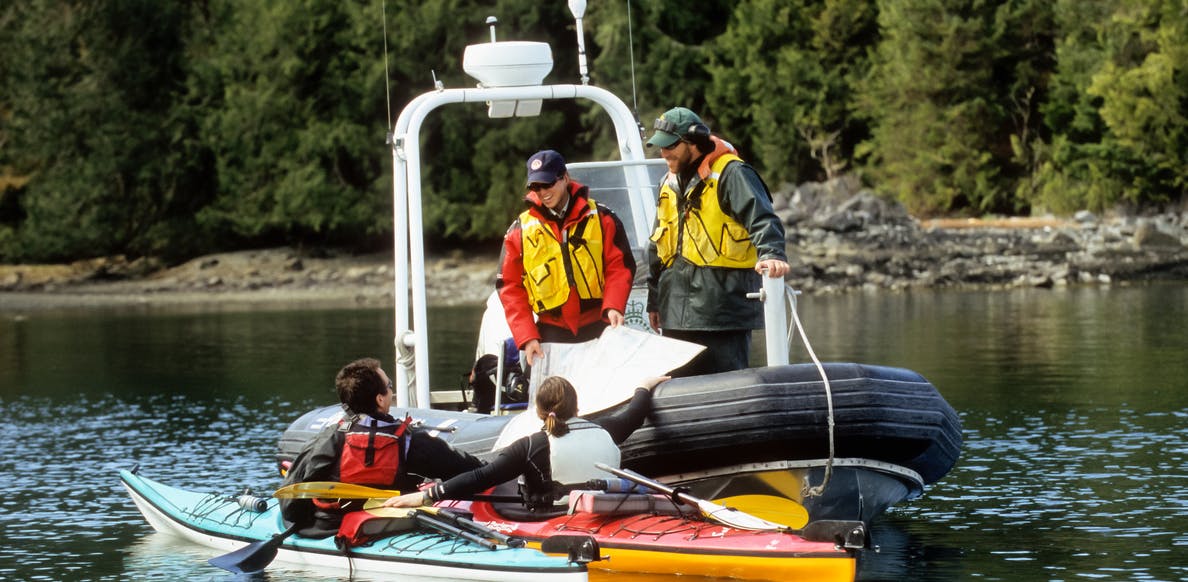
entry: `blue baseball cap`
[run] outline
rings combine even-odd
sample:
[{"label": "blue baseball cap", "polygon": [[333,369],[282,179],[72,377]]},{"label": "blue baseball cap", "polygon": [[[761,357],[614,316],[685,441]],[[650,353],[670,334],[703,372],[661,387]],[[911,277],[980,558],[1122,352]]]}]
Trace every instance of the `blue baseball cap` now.
[{"label": "blue baseball cap", "polygon": [[553,150],[543,150],[532,155],[527,162],[527,184],[542,183],[548,184],[554,182],[567,172],[566,163],[562,155]]}]

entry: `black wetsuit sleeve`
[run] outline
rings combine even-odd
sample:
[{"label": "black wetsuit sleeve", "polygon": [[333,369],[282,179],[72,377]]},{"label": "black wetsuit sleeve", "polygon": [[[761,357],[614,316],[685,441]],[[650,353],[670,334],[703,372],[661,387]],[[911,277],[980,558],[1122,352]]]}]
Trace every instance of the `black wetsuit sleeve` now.
[{"label": "black wetsuit sleeve", "polygon": [[520,438],[501,450],[494,460],[478,468],[456,476],[435,487],[432,493],[435,499],[463,499],[497,485],[515,479],[529,469],[529,459],[532,435]]},{"label": "black wetsuit sleeve", "polygon": [[621,410],[611,415],[592,420],[596,424],[600,426],[609,433],[616,444],[622,443],[637,429],[643,424],[652,408],[651,391],[642,387],[636,389],[634,394],[628,405]]},{"label": "black wetsuit sleeve", "polygon": [[[325,428],[306,444],[294,460],[283,481],[283,485],[314,481],[338,481],[338,473],[339,457],[342,446],[343,437],[336,424]],[[305,526],[314,523],[314,506],[309,499],[283,499],[279,502],[284,520]]]},{"label": "black wetsuit sleeve", "polygon": [[394,485],[402,491],[413,491],[423,480],[448,479],[483,466],[482,461],[467,453],[459,451],[446,442],[421,430],[412,430],[408,451],[404,459],[400,477]]}]

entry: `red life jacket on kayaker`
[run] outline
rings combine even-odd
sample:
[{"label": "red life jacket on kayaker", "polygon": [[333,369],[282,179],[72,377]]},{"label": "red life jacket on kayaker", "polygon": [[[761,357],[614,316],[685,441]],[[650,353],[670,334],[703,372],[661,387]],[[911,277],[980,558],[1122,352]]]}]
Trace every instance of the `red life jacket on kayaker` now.
[{"label": "red life jacket on kayaker", "polygon": [[408,426],[411,422],[411,416],[399,422],[389,422],[366,416],[362,416],[350,424],[346,432],[340,459],[340,477],[341,482],[384,488],[390,487],[396,480],[400,466],[408,447],[408,439],[403,438]]}]

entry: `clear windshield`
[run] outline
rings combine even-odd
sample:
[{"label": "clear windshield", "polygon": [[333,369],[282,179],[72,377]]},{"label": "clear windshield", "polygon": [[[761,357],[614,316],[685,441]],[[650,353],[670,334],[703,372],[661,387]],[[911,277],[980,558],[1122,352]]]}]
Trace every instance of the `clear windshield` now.
[{"label": "clear windshield", "polygon": [[[652,228],[658,185],[666,170],[665,162],[659,158],[641,162],[599,162],[571,163],[566,167],[572,178],[587,186],[593,199],[611,209],[623,223],[637,264],[636,280],[638,284],[642,277],[646,279],[646,256],[648,237]],[[646,170],[648,178],[647,184],[628,186],[632,174],[627,168],[643,164]]]}]

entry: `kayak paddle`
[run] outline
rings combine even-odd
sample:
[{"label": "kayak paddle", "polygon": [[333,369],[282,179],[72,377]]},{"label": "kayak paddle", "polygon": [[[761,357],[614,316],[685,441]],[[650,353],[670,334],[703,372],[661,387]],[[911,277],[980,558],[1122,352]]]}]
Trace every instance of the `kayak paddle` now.
[{"label": "kayak paddle", "polygon": [[250,574],[263,571],[277,555],[280,546],[284,540],[292,535],[300,528],[295,523],[282,533],[274,535],[270,539],[252,543],[244,547],[226,554],[209,559],[207,563],[236,574]]},{"label": "kayak paddle", "polygon": [[525,540],[517,537],[508,536],[473,520],[468,512],[464,513],[454,509],[429,506],[414,508],[403,508],[383,507],[380,499],[372,499],[364,503],[364,510],[374,515],[385,517],[414,517],[413,512],[417,511],[431,515],[438,520],[458,528],[497,542],[513,548],[525,547]]},{"label": "kayak paddle", "polygon": [[380,489],[347,483],[323,481],[313,481],[292,484],[279,488],[273,494],[273,498],[284,499],[313,499],[317,498],[334,499],[385,499],[401,495],[399,491]]},{"label": "kayak paddle", "polygon": [[421,507],[413,510],[413,517],[416,523],[426,528],[476,544],[490,550],[497,550],[497,544],[485,538],[433,517],[433,512],[425,510],[428,508]]},{"label": "kayak paddle", "polygon": [[738,510],[695,497],[682,491],[678,491],[672,488],[633,472],[614,468],[602,463],[596,463],[595,466],[599,469],[671,496],[684,503],[695,506],[707,518],[722,524],[739,529],[754,531],[790,531],[789,527],[762,519]]},{"label": "kayak paddle", "polygon": [[[284,499],[313,499],[317,498],[332,499],[385,499],[400,495],[400,491],[380,489],[365,486],[338,482],[317,481],[291,484],[277,489],[273,494],[273,498]],[[478,494],[469,496],[464,500],[471,500],[497,502],[522,502],[522,497],[510,495],[491,495]]]}]

